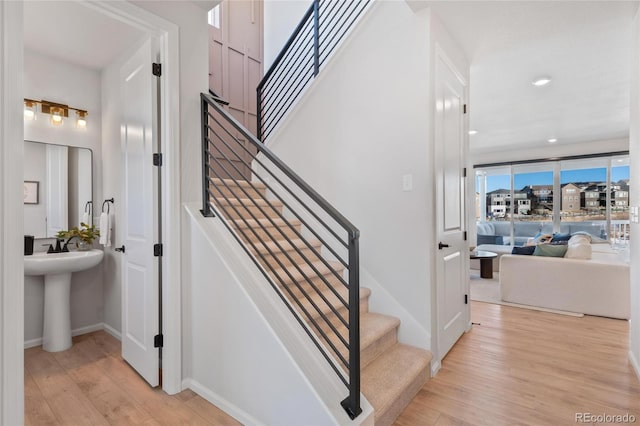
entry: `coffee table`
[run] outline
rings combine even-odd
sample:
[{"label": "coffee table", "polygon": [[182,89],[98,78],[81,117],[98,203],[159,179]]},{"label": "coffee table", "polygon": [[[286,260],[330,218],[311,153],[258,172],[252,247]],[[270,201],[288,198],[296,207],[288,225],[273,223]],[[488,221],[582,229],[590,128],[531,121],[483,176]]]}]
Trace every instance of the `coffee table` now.
[{"label": "coffee table", "polygon": [[497,253],[491,252],[489,251],[475,250],[470,252],[470,259],[480,259],[480,274],[481,278],[488,279],[493,278],[493,259],[497,257]]}]

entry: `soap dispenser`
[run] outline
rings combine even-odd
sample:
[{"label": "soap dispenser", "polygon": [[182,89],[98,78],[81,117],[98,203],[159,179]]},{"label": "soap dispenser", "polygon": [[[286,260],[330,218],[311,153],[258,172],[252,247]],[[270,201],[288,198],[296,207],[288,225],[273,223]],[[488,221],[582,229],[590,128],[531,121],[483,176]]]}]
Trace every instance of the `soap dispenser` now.
[{"label": "soap dispenser", "polygon": [[25,235],[24,238],[24,255],[31,255],[33,254],[34,244],[34,236],[30,235]]}]

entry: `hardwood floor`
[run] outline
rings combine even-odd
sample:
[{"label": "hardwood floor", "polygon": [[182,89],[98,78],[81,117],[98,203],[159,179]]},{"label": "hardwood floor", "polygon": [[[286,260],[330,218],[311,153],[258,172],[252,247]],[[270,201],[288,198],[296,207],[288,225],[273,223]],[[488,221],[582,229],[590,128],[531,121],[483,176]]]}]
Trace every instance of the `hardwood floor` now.
[{"label": "hardwood floor", "polygon": [[74,338],[74,346],[67,351],[55,353],[44,352],[41,347],[25,349],[25,425],[32,425],[166,425],[240,425],[238,422],[190,390],[171,396],[158,389],[151,388],[120,356],[120,342],[104,332],[96,332]]},{"label": "hardwood floor", "polygon": [[471,310],[472,321],[477,323],[469,333],[465,334],[444,359],[439,373],[427,383],[395,422],[396,426],[437,425],[576,425],[576,413],[590,413],[594,415],[632,415],[640,423],[640,384],[628,360],[628,338],[629,326],[627,321],[588,316],[579,318],[472,301]]},{"label": "hardwood floor", "polygon": [[[396,426],[457,425],[574,425],[576,413],[618,415],[631,414],[640,422],[640,384],[628,361],[628,322],[589,316],[578,318],[477,302],[471,302],[472,321],[480,324],[464,335],[447,356],[439,373],[427,383],[395,422]],[[76,337],[72,349],[57,353],[44,352],[40,347],[25,350],[25,424],[30,425],[185,425],[239,425],[237,421],[189,390],[173,396],[149,387],[121,358],[119,342],[103,331]]]}]

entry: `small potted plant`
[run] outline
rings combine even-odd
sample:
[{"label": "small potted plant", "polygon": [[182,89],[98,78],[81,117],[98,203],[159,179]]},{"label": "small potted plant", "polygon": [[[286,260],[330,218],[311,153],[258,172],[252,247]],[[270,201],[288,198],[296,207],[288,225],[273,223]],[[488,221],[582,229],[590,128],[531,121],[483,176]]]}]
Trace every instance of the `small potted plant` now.
[{"label": "small potted plant", "polygon": [[73,238],[76,238],[75,245],[78,250],[83,251],[90,250],[94,240],[100,236],[100,231],[93,225],[89,226],[85,223],[81,223],[81,228],[74,227],[69,230],[58,232],[57,237],[60,238],[66,239],[65,248]]}]

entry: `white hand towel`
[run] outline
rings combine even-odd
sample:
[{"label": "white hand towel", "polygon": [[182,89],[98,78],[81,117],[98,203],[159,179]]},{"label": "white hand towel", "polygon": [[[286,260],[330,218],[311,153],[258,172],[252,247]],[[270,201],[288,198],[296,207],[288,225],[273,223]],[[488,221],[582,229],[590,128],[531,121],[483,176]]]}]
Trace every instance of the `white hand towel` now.
[{"label": "white hand towel", "polygon": [[100,232],[100,236],[99,243],[107,247],[111,246],[110,229],[110,218],[108,212],[103,212],[100,217],[100,224],[99,228]]},{"label": "white hand towel", "polygon": [[84,213],[82,216],[81,223],[83,223],[87,225],[89,227],[91,226],[89,213],[88,212],[84,212]]}]

